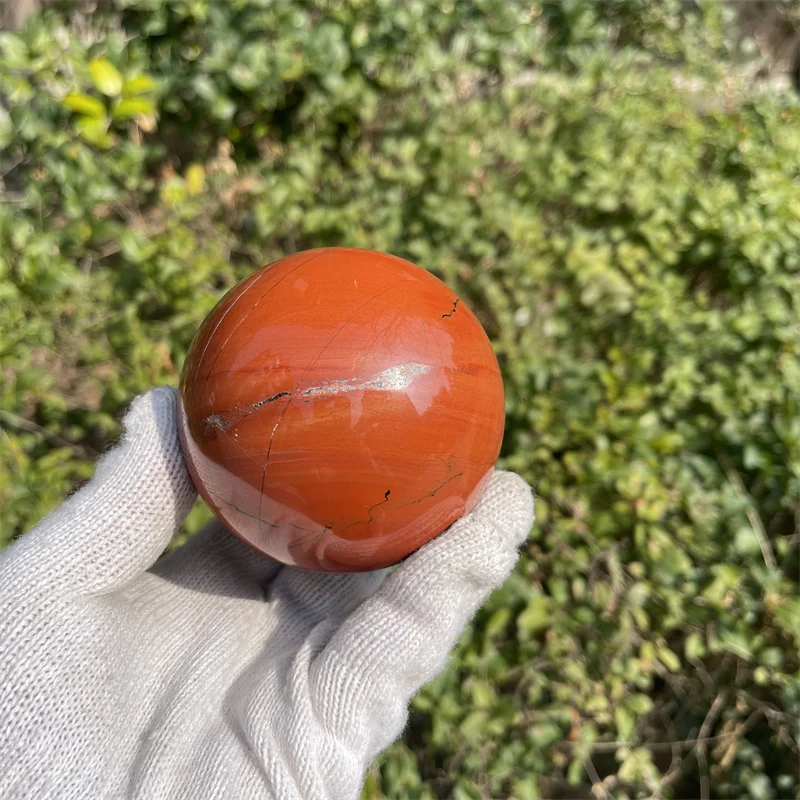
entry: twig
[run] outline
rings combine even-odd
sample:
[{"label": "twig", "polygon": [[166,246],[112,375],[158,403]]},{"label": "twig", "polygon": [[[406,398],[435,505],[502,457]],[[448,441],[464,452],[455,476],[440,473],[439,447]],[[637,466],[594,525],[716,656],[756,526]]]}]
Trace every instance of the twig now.
[{"label": "twig", "polygon": [[590,756],[587,755],[584,765],[587,775],[592,783],[591,793],[596,797],[603,798],[603,800],[612,800],[593,763]]},{"label": "twig", "polygon": [[[635,746],[654,751],[669,750],[673,752],[677,749],[690,751],[701,744],[710,745],[729,739],[735,734],[731,732],[701,738],[700,737],[674,741],[662,741],[650,743],[640,742]],[[596,753],[613,752],[623,747],[631,747],[633,743],[629,741],[598,742],[591,746],[590,750]],[[556,747],[571,748],[575,746],[572,742],[561,742]]]},{"label": "twig", "polygon": [[2,180],[24,162],[26,158],[19,156],[8,165],[0,175],[0,180]]},{"label": "twig", "polygon": [[778,566],[762,521],[755,507],[754,503],[737,472],[728,464],[722,461],[726,474],[738,498],[746,504],[746,514],[760,547],[765,563],[769,569],[775,570]]},{"label": "twig", "polygon": [[738,689],[736,695],[750,705],[762,711],[768,717],[772,717],[787,721],[795,725],[800,724],[800,717],[775,707],[773,704],[763,701],[744,690]]},{"label": "twig", "polygon": [[121,251],[121,246],[115,243],[108,245],[98,252],[98,259],[104,259],[116,254]]},{"label": "twig", "polygon": [[674,702],[669,704],[662,709],[661,716],[665,726],[670,734],[672,739],[672,758],[667,772],[663,774],[659,783],[654,791],[652,800],[663,800],[664,796],[664,790],[679,780],[683,774],[683,769],[684,759],[681,749],[681,744],[676,727],[672,718],[669,713],[670,706],[674,706]]},{"label": "twig", "polygon": [[708,770],[707,745],[709,734],[715,723],[726,697],[724,690],[717,695],[702,724],[698,736],[698,741],[696,746],[697,752],[697,759],[700,770],[700,800],[710,800],[710,786]]},{"label": "twig", "polygon": [[[651,800],[663,799],[663,791],[678,781],[684,773],[683,768],[689,755],[696,749],[697,753],[698,766],[707,770],[707,748],[712,745],[723,746],[745,736],[762,716],[766,716],[769,708],[757,708],[746,719],[732,730],[713,736],[708,735],[714,724],[724,698],[721,693],[715,700],[701,727],[701,732],[707,735],[684,740],[677,739],[636,745],[653,751],[672,750],[672,759],[669,767],[651,796]],[[617,741],[596,743],[589,748],[591,752],[603,753],[613,751],[623,747],[631,747],[631,742]],[[707,775],[702,775],[701,780],[701,792],[705,791],[704,798],[710,798],[710,790]],[[563,742],[557,746],[573,748],[581,743]],[[594,781],[588,765],[592,763],[587,758],[585,765],[588,777]],[[601,781],[599,785],[605,790],[605,783]]]},{"label": "twig", "polygon": [[78,445],[65,439],[59,435],[47,430],[33,421],[23,418],[9,412],[0,409],[0,419],[4,420],[14,427],[24,430],[28,432],[40,433],[55,444],[82,452],[82,448]]}]

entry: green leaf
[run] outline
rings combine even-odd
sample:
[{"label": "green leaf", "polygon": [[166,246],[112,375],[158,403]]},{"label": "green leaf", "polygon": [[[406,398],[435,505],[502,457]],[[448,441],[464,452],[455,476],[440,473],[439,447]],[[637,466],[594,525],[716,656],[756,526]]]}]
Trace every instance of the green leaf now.
[{"label": "green leaf", "polygon": [[629,741],[633,734],[635,727],[635,718],[626,708],[619,706],[614,712],[614,718],[618,734],[617,738],[624,741]]},{"label": "green leaf", "polygon": [[454,800],[479,800],[479,795],[471,789],[461,785],[456,785],[453,790],[452,796]]},{"label": "green leaf", "polygon": [[139,116],[147,116],[152,115],[155,111],[154,103],[150,100],[142,98],[123,99],[113,107],[112,116],[116,119],[128,119]]},{"label": "green leaf", "polygon": [[61,103],[69,110],[96,119],[105,118],[106,112],[105,106],[101,101],[94,97],[85,94],[75,93],[69,93]]},{"label": "green leaf", "polygon": [[529,602],[527,606],[519,615],[517,619],[517,627],[521,638],[525,638],[531,634],[547,626],[551,620],[550,609],[551,605],[551,601],[549,597],[537,593]]},{"label": "green leaf", "polygon": [[748,526],[743,526],[738,529],[734,537],[734,547],[737,553],[743,556],[752,556],[760,553],[760,547],[758,539],[752,527]]},{"label": "green leaf", "polygon": [[156,85],[154,80],[150,76],[142,74],[127,78],[123,81],[122,88],[122,93],[123,97],[133,97],[139,95],[148,93],[154,90]]},{"label": "green leaf", "polygon": [[475,708],[492,708],[494,702],[497,696],[496,692],[492,686],[488,682],[481,680],[477,680],[471,687],[471,692]]},{"label": "green leaf", "polygon": [[779,607],[775,613],[776,622],[788,633],[794,637],[796,642],[800,644],[800,598],[795,598],[786,601]]},{"label": "green leaf", "polygon": [[131,228],[127,228],[120,235],[119,241],[122,252],[125,258],[135,264],[141,264],[145,262],[155,254],[157,247],[145,234],[136,231]]},{"label": "green leaf", "polygon": [[14,127],[12,119],[6,110],[0,106],[0,150],[5,149],[12,142],[14,135]]},{"label": "green leaf", "polygon": [[640,748],[632,751],[624,759],[618,770],[618,774],[621,780],[628,781],[646,780],[654,778],[658,776],[658,772],[652,760],[652,754],[644,748]]},{"label": "green leaf", "polygon": [[187,168],[185,177],[187,192],[190,197],[195,196],[201,193],[205,184],[205,171],[202,165],[198,164],[192,164]]},{"label": "green leaf", "polygon": [[784,663],[784,653],[780,648],[770,647],[763,650],[760,655],[759,661],[766,666],[778,668]]},{"label": "green leaf", "polygon": [[670,671],[674,673],[680,671],[680,660],[676,654],[673,651],[666,647],[660,647],[655,651],[659,659]]},{"label": "green leaf", "polygon": [[484,633],[487,638],[492,638],[504,630],[510,619],[511,615],[511,611],[507,606],[503,606],[493,613],[489,618],[484,628]]},{"label": "green leaf", "polygon": [[526,776],[515,781],[513,791],[513,797],[517,800],[541,800],[541,797],[538,786],[538,779],[534,776]]},{"label": "green leaf", "polygon": [[691,632],[686,638],[684,645],[684,651],[687,659],[693,660],[702,658],[706,652],[705,640],[698,632]]},{"label": "green leaf", "polygon": [[585,772],[584,761],[581,759],[573,759],[570,764],[567,771],[567,780],[570,785],[577,786],[581,783]]},{"label": "green leaf", "polygon": [[720,637],[726,650],[733,653],[739,657],[748,661],[752,660],[753,656],[751,641],[742,632],[724,629],[720,631]]},{"label": "green leaf", "polygon": [[234,101],[226,97],[219,95],[214,98],[211,105],[212,114],[218,119],[223,120],[230,120],[233,116],[236,110],[236,105]]},{"label": "green leaf", "polygon": [[29,58],[29,52],[27,43],[23,37],[13,33],[7,32],[3,32],[0,36],[0,49],[7,65],[13,69],[18,69],[23,68],[27,65]]},{"label": "green leaf", "polygon": [[108,120],[104,118],[94,118],[81,116],[76,122],[76,127],[81,137],[88,142],[101,149],[107,149],[113,142],[113,138],[108,132]]},{"label": "green leaf", "polygon": [[528,736],[531,742],[539,749],[544,749],[550,746],[562,738],[562,732],[559,726],[550,722],[545,721],[540,723],[534,723],[528,731]]},{"label": "green leaf", "polygon": [[638,693],[630,696],[626,701],[626,705],[635,715],[643,715],[649,713],[653,708],[653,700],[647,695]]},{"label": "green leaf", "polygon": [[100,92],[110,97],[114,97],[119,95],[122,89],[123,81],[122,75],[112,63],[106,59],[102,58],[96,58],[90,64],[90,71],[93,83]]},{"label": "green leaf", "polygon": [[476,710],[469,713],[462,722],[460,727],[462,735],[468,740],[479,740],[485,732],[485,728],[489,717],[486,711],[482,710]]},{"label": "green leaf", "polygon": [[751,800],[772,800],[775,796],[772,785],[767,775],[760,773],[752,776],[747,783],[749,793]]},{"label": "green leaf", "polygon": [[756,667],[753,673],[753,679],[757,685],[767,685],[770,681],[770,673],[768,669],[764,667],[760,666]]}]

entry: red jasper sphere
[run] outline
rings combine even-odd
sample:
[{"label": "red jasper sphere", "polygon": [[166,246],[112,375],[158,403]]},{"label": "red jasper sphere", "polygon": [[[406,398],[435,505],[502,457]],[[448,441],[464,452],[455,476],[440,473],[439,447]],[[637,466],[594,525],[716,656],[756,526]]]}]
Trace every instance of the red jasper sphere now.
[{"label": "red jasper sphere", "polygon": [[403,259],[377,252],[350,248],[325,248],[295,254],[262,268],[231,290],[206,318],[192,345],[181,376],[180,436],[189,469],[200,494],[229,529],[257,549],[286,564],[323,571],[361,571],[389,566],[407,556],[471,509],[485,486],[499,452],[504,426],[504,394],[498,364],[486,334],[468,307],[439,279]]}]

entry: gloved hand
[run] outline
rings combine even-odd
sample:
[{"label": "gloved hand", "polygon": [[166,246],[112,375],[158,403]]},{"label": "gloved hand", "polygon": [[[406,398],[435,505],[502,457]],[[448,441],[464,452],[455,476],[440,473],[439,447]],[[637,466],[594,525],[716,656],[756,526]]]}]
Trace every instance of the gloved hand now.
[{"label": "gloved hand", "polygon": [[274,798],[357,798],[368,762],[403,731],[410,697],[442,669],[460,632],[490,591],[507,577],[533,521],[531,491],[513,474],[497,472],[476,509],[391,572],[337,575],[310,573],[282,566],[250,549],[215,523],[166,557],[157,561],[196,498],[176,436],[177,395],[170,389],[157,389],[137,399],[126,418],[124,441],[99,464],[94,480],[0,556],[0,799],[5,800],[140,798],[144,800]]}]

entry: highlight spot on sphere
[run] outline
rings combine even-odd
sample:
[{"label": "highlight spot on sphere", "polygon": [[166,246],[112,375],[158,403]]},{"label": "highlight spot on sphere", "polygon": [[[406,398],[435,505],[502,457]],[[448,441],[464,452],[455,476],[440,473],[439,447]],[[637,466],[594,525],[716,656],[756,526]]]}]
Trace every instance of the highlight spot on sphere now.
[{"label": "highlight spot on sphere", "polygon": [[322,571],[363,571],[392,565],[419,548],[472,508],[487,482],[499,452],[504,426],[504,391],[497,361],[485,332],[468,307],[439,279],[414,264],[388,254],[349,248],[325,248],[294,254],[262,268],[231,290],[206,318],[193,342],[181,375],[180,438],[188,466],[199,492],[226,527],[259,550],[284,563]]}]

